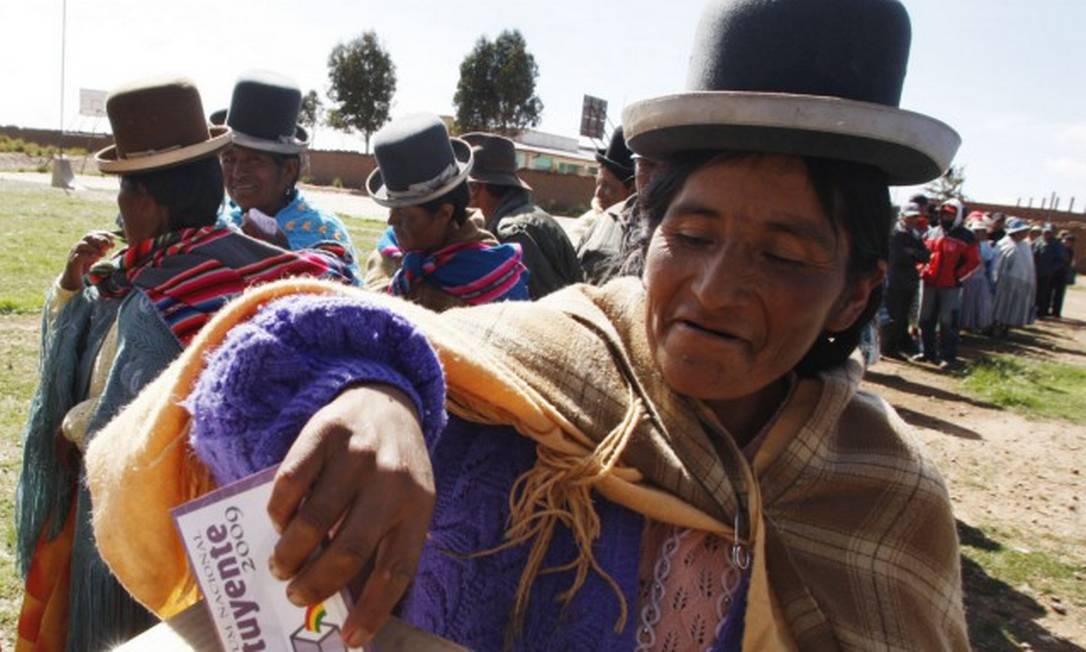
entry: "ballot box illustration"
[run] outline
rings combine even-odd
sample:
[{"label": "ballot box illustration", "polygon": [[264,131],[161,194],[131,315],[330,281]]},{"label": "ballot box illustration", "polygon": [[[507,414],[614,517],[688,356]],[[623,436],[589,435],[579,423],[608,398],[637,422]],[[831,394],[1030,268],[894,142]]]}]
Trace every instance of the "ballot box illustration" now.
[{"label": "ballot box illustration", "polygon": [[325,621],[327,612],[322,603],[308,607],[305,613],[305,623],[289,637],[293,652],[347,652],[338,626]]}]

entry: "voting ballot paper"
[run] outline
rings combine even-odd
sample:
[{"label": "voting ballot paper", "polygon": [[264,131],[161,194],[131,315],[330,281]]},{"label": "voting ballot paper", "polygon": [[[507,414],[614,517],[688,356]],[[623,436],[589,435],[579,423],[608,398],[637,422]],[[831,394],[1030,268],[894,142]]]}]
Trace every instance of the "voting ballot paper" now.
[{"label": "voting ballot paper", "polygon": [[[344,652],[362,648],[347,648],[340,631],[352,602],[346,591],[333,596],[321,603],[303,607],[294,606],[286,597],[286,583],[271,576],[267,562],[279,537],[266,510],[276,469],[271,468],[217,490],[174,509],[172,513],[203,596],[206,610],[214,625],[224,652],[286,651],[291,652]],[[365,650],[369,652],[388,652],[392,650],[464,650],[455,644],[392,619]]]}]

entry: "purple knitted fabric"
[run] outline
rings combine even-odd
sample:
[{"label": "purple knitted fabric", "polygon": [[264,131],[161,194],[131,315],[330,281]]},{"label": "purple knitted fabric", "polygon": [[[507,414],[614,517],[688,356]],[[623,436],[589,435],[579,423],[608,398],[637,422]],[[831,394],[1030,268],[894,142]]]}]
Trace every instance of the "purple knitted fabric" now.
[{"label": "purple knitted fabric", "polygon": [[407,319],[363,299],[304,295],[277,300],[264,307],[253,319],[232,329],[221,346],[210,355],[207,365],[185,405],[192,415],[191,443],[198,457],[209,467],[220,486],[281,462],[307,420],[347,386],[360,383],[390,384],[406,394],[414,402],[427,442],[433,442],[446,425],[444,376],[439,360],[424,336]]}]

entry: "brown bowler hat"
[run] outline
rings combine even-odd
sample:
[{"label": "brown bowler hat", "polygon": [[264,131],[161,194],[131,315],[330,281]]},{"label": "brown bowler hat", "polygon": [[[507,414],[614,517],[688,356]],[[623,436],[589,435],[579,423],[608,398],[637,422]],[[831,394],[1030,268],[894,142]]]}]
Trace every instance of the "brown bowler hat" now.
[{"label": "brown bowler hat", "polygon": [[106,99],[106,111],[111,124],[115,144],[100,151],[94,156],[100,172],[110,174],[128,174],[168,168],[213,155],[230,143],[230,128],[223,126],[208,127],[199,93],[191,79],[173,77],[139,81],[115,90]]},{"label": "brown bowler hat", "polygon": [[516,175],[517,168],[515,146],[512,140],[495,134],[480,132],[471,132],[460,137],[472,146],[475,162],[468,181],[488,184],[520,187],[531,192],[531,187]]}]

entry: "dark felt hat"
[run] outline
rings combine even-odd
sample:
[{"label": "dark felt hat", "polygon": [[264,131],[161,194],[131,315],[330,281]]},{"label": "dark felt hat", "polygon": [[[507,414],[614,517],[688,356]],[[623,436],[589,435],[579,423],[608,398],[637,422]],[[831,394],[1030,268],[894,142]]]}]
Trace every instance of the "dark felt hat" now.
[{"label": "dark felt hat", "polygon": [[472,147],[462,139],[450,138],[444,124],[436,115],[416,114],[388,123],[373,136],[373,151],[378,166],[367,179],[365,188],[375,202],[387,208],[422,204],[442,196],[467,179],[473,165]]},{"label": "dark felt hat", "polygon": [[527,190],[532,190],[528,184],[518,177],[516,173],[518,169],[515,146],[513,141],[500,135],[480,132],[471,132],[460,137],[472,147],[474,161],[469,180],[475,182],[488,184],[520,187]]},{"label": "dark felt hat", "polygon": [[[302,98],[300,88],[286,76],[271,71],[250,71],[242,75],[235,84],[229,109],[225,114],[225,124],[233,130],[233,142],[239,146],[277,154],[298,154],[309,147],[309,135],[298,122]],[[224,115],[221,109],[210,116],[212,125],[223,119]]]},{"label": "dark felt hat", "polygon": [[213,155],[230,143],[230,129],[226,127],[208,127],[199,93],[193,82],[185,78],[169,77],[139,81],[114,90],[106,99],[106,109],[114,137],[114,144],[96,153],[95,160],[100,171],[109,174],[130,174],[172,167]]},{"label": "dark felt hat", "polygon": [[911,40],[911,26],[905,9],[898,0],[710,0],[697,29],[685,92],[638,102],[627,107],[623,120],[628,144],[635,153],[661,159],[681,150],[718,149],[789,154],[854,161],[871,165],[886,172],[892,184],[919,184],[940,176],[947,168],[961,142],[957,133],[941,121],[899,108]]},{"label": "dark felt hat", "polygon": [[608,148],[598,150],[595,157],[598,162],[605,167],[621,181],[625,183],[632,181],[635,174],[635,168],[633,158],[633,154],[627,145],[622,126],[613,131]]}]

